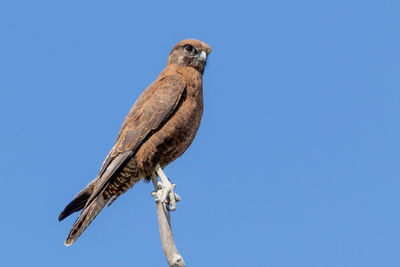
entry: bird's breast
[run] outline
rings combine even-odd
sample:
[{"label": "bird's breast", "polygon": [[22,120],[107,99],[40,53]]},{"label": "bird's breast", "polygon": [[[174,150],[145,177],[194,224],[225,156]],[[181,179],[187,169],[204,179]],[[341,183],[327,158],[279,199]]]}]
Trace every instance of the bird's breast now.
[{"label": "bird's breast", "polygon": [[200,124],[203,111],[203,98],[201,84],[201,79],[199,83],[188,84],[188,85],[181,99],[178,107],[165,124],[157,131],[141,146],[136,155],[136,159],[139,166],[145,170],[149,174],[154,170],[154,166],[158,163],[163,167],[167,165],[183,154],[193,141]]}]

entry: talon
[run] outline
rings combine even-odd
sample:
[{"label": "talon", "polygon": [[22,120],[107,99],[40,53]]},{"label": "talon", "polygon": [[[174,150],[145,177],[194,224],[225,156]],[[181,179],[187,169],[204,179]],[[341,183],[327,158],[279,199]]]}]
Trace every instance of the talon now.
[{"label": "talon", "polygon": [[170,211],[175,211],[176,209],[176,204],[171,204],[169,208]]}]

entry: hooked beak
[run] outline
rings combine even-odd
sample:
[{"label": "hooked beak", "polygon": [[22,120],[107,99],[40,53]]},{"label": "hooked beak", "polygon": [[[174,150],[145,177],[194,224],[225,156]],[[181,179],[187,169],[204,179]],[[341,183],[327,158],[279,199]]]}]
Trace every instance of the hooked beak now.
[{"label": "hooked beak", "polygon": [[207,55],[205,51],[202,51],[195,56],[201,60],[201,61],[205,61],[207,57]]}]

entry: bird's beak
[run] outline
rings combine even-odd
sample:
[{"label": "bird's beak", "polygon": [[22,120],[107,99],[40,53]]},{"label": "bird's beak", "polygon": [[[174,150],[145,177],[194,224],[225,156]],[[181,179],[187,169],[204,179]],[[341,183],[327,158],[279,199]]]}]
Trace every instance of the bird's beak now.
[{"label": "bird's beak", "polygon": [[207,55],[205,51],[201,51],[201,52],[197,54],[197,56],[200,60],[205,61],[207,57]]}]

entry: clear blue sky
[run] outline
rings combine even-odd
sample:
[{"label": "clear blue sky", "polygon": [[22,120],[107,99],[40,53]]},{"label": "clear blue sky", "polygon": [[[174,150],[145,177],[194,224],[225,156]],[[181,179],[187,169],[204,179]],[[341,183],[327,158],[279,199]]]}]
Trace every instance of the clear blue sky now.
[{"label": "clear blue sky", "polygon": [[177,191],[183,198],[172,218],[177,245],[189,266],[352,267],[400,266],[400,196],[400,123],[400,1],[299,1],[162,1],[139,4],[130,1],[3,1],[0,5],[0,105],[1,235],[0,250],[2,266],[166,266],[160,242],[151,185],[140,183],[100,214],[76,244],[67,248],[62,244],[77,215],[58,223],[57,215],[77,192],[96,176],[102,162],[113,144],[125,116],[138,96],[158,75],[164,67],[171,48],[181,39],[196,38],[209,43],[213,48],[204,77],[205,110],[201,126],[193,145],[182,157],[166,168],[166,172],[177,184]]}]

